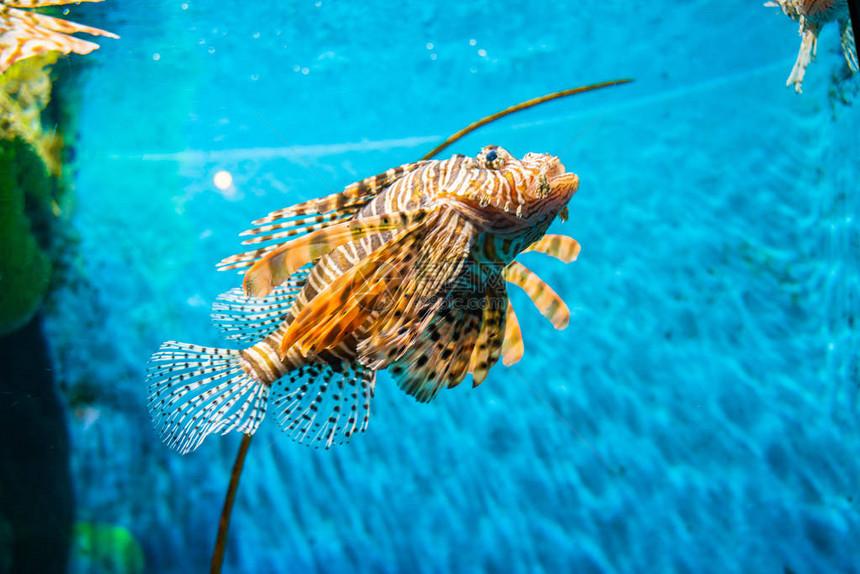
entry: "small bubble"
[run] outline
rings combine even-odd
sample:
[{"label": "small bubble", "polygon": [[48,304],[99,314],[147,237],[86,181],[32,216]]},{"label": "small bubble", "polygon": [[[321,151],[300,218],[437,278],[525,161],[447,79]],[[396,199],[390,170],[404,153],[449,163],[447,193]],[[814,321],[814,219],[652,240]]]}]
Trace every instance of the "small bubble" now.
[{"label": "small bubble", "polygon": [[156,61],[160,60],[160,54],[158,53],[154,53],[152,57],[153,60]]},{"label": "small bubble", "polygon": [[208,50],[209,55],[210,54],[214,54],[215,53],[215,49],[214,47],[210,47]]},{"label": "small bubble", "polygon": [[188,9],[188,5],[187,3],[183,3],[181,6],[182,11],[183,10],[187,10]]},{"label": "small bubble", "polygon": [[479,49],[478,51],[478,55],[482,57],[486,57],[487,53],[486,50],[482,49]]},{"label": "small bubble", "polygon": [[435,53],[430,55],[430,59],[435,61],[437,59],[437,55]]},{"label": "small bubble", "polygon": [[260,38],[260,32],[254,32],[252,35],[253,38],[256,39]]},{"label": "small bubble", "polygon": [[469,41],[469,45],[471,46],[475,46],[477,44],[477,40],[475,39],[470,39]]},{"label": "small bubble", "polygon": [[426,48],[427,50],[431,50],[434,48],[434,44],[429,42],[426,44]]},{"label": "small bubble", "polygon": [[302,68],[298,65],[296,65],[293,67],[293,71],[295,72],[299,72],[301,69]]},{"label": "small bubble", "polygon": [[304,66],[301,70],[301,73],[304,75],[308,75],[309,73],[309,68],[305,67]]},{"label": "small bubble", "polygon": [[259,75],[257,74],[253,74],[250,76],[252,81],[256,81],[255,82],[259,80]]},{"label": "small bubble", "polygon": [[470,68],[470,72],[474,74],[475,72],[476,74],[477,70],[475,67],[471,67],[473,68]]},{"label": "small bubble", "polygon": [[206,41],[205,39],[201,39],[198,43],[200,45],[205,45]]}]

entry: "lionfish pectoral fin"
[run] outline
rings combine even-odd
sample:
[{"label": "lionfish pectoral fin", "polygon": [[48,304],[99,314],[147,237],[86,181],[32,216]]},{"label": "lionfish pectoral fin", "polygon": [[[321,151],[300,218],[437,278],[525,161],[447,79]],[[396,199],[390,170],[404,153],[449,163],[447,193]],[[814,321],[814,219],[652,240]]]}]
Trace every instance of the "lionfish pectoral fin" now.
[{"label": "lionfish pectoral fin", "polygon": [[247,434],[254,434],[265,413],[269,387],[248,374],[243,368],[240,351],[205,347],[170,341],[163,344],[151,358],[147,374],[149,389],[148,405],[156,430],[167,445],[183,454],[194,451],[209,434],[224,434],[234,430]]},{"label": "lionfish pectoral fin", "polygon": [[517,261],[513,261],[505,269],[504,275],[507,281],[523,289],[529,296],[541,314],[551,322],[556,329],[560,330],[566,328],[569,323],[570,311],[559,295],[538,276]]},{"label": "lionfish pectoral fin", "polygon": [[580,245],[575,239],[564,235],[547,234],[522,251],[525,252],[539,252],[557,258],[565,263],[569,263],[577,259],[581,249]]},{"label": "lionfish pectoral fin", "polygon": [[412,257],[416,244],[423,236],[423,231],[419,226],[423,215],[405,226],[402,233],[381,246],[337,278],[316,294],[293,320],[282,338],[280,350],[283,355],[294,345],[298,344],[303,355],[308,355],[336,345],[366,318],[376,311],[379,301],[396,281],[396,275],[400,264]]},{"label": "lionfish pectoral fin", "polygon": [[327,448],[348,441],[355,432],[363,432],[367,427],[370,413],[370,401],[373,397],[376,373],[358,364],[345,364],[333,365],[311,362],[284,377],[274,385],[272,405],[273,415],[281,428],[295,440],[309,446]]},{"label": "lionfish pectoral fin", "polygon": [[[401,212],[390,214],[384,214],[363,219],[346,221],[285,242],[265,254],[246,272],[243,284],[246,296],[264,297],[276,286],[285,281],[301,267],[319,258],[340,246],[360,239],[370,234],[404,228],[422,220],[428,214],[424,209],[410,212]],[[234,258],[227,258],[220,263],[224,269],[237,268],[241,263],[234,263]],[[255,254],[252,252],[235,257]]]},{"label": "lionfish pectoral fin", "polygon": [[468,261],[470,244],[474,225],[455,211],[442,209],[432,212],[424,222],[426,234],[421,244],[410,259],[393,269],[394,280],[387,294],[386,305],[381,309],[371,332],[358,343],[357,350],[363,363],[382,370],[402,355],[411,344],[424,336],[427,327],[445,302],[440,295],[448,290]]},{"label": "lionfish pectoral fin", "polygon": [[520,326],[514,310],[509,299],[507,305],[507,314],[505,326],[504,340],[502,346],[502,361],[505,366],[509,367],[521,360],[524,353],[524,345]]},{"label": "lionfish pectoral fin", "polygon": [[502,354],[503,342],[503,337],[506,327],[506,319],[508,298],[502,283],[501,289],[489,289],[485,297],[480,330],[470,360],[469,371],[473,376],[473,387],[480,385],[486,378],[490,369],[498,360]]},{"label": "lionfish pectoral fin", "polygon": [[447,308],[435,314],[422,338],[414,344],[396,361],[388,368],[402,390],[413,396],[418,402],[428,402],[434,398],[443,387],[451,388],[457,386],[467,375],[471,356],[478,333],[481,315],[479,310],[453,310]]}]

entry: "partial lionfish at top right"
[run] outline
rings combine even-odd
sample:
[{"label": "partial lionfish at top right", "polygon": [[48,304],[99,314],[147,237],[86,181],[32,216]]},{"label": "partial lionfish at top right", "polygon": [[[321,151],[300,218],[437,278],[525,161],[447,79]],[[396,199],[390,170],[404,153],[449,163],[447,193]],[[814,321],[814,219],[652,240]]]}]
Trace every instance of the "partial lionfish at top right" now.
[{"label": "partial lionfish at top right", "polygon": [[802,38],[800,49],[797,58],[786,85],[794,84],[796,93],[800,93],[806,68],[816,55],[818,35],[822,27],[827,23],[835,20],[839,23],[843,53],[850,69],[855,73],[860,71],[853,30],[851,25],[849,9],[847,0],[776,0],[767,2],[765,6],[774,7],[779,6],[784,13],[800,24],[799,32]]}]

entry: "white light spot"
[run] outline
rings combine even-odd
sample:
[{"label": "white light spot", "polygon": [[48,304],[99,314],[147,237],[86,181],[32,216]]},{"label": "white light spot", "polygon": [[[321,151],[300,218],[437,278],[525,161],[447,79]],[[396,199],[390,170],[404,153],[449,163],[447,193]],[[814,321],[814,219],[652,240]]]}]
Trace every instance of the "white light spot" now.
[{"label": "white light spot", "polygon": [[426,48],[427,50],[431,50],[434,48],[434,44],[429,42],[426,44]]},{"label": "white light spot", "polygon": [[309,73],[309,68],[305,67],[304,66],[301,70],[301,73],[304,75],[308,75]]},{"label": "white light spot", "polygon": [[253,38],[256,39],[260,38],[260,32],[254,32],[252,35]]},{"label": "white light spot", "polygon": [[228,189],[232,186],[233,181],[232,176],[229,172],[225,170],[221,170],[214,175],[213,181],[216,187],[221,190],[224,191]]},{"label": "white light spot", "polygon": [[482,49],[479,49],[478,51],[478,55],[482,57],[486,57],[487,53],[486,50]]},{"label": "white light spot", "polygon": [[158,53],[154,53],[152,57],[153,60],[156,61],[160,60],[160,54]]},{"label": "white light spot", "polygon": [[183,10],[187,10],[188,9],[188,5],[187,3],[183,3],[181,6],[182,11]]},{"label": "white light spot", "polygon": [[828,344],[828,350],[833,351],[835,348],[835,344],[831,342],[831,343]]},{"label": "white light spot", "polygon": [[471,46],[475,46],[477,44],[477,40],[475,39],[470,39],[469,41],[469,45]]},{"label": "white light spot", "polygon": [[215,53],[215,49],[214,47],[210,47],[208,50],[209,55],[210,54],[214,54]]}]

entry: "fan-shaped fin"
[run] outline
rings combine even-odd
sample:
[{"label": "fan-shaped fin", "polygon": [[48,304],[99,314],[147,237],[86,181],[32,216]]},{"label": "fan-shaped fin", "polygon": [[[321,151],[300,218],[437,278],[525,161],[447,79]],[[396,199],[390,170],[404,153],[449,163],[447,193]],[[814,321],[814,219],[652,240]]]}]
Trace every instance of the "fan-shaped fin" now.
[{"label": "fan-shaped fin", "polygon": [[363,432],[368,425],[370,402],[374,392],[375,372],[360,365],[332,365],[317,363],[310,363],[284,377],[274,385],[272,407],[279,426],[295,440],[309,446],[325,448],[348,441],[355,432]]},{"label": "fan-shaped fin", "polygon": [[303,287],[309,272],[305,269],[294,274],[291,280],[278,285],[266,298],[247,297],[241,288],[235,288],[220,295],[212,306],[212,318],[214,323],[228,338],[252,345],[262,339],[279,327]]}]

